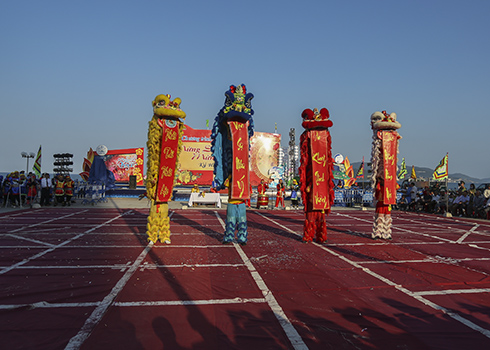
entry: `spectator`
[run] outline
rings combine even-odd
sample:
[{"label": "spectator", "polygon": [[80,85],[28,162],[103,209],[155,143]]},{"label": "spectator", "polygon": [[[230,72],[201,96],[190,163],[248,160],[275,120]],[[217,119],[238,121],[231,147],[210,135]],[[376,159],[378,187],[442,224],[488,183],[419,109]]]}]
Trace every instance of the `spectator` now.
[{"label": "spectator", "polygon": [[432,192],[427,189],[429,188],[426,187],[423,192],[422,199],[423,206],[423,210],[426,212],[431,212],[432,194]]},{"label": "spectator", "polygon": [[21,184],[20,175],[18,171],[15,171],[9,175],[9,185],[10,187],[9,194],[12,206],[16,207],[21,205],[21,190],[20,188]]},{"label": "spectator", "polygon": [[28,178],[26,182],[27,192],[27,203],[28,205],[32,205],[34,201],[34,200],[37,196],[38,190],[38,182],[36,178],[36,174],[30,173]]},{"label": "spectator", "polygon": [[413,211],[418,212],[423,211],[424,207],[424,202],[423,198],[421,194],[418,193],[417,192],[415,201],[413,203]]},{"label": "spectator", "polygon": [[472,203],[472,207],[468,210],[470,210],[470,215],[477,218],[486,218],[486,215],[483,215],[483,209],[485,205],[486,201],[482,194],[480,190],[477,190],[474,197]]},{"label": "spectator", "polygon": [[484,208],[484,212],[485,210],[487,220],[490,220],[490,198],[489,198],[486,203],[485,207]]},{"label": "spectator", "polygon": [[66,175],[64,181],[64,185],[65,203],[69,206],[71,206],[71,202],[73,197],[74,183],[74,182],[69,175]]},{"label": "spectator", "polygon": [[2,184],[3,200],[3,202],[4,208],[7,204],[8,199],[9,200],[12,201],[12,198],[10,198],[11,193],[10,188],[11,190],[11,183],[9,178],[10,174],[8,175],[6,175],[4,180]]},{"label": "spectator", "polygon": [[56,206],[59,204],[66,205],[64,201],[65,193],[64,186],[64,182],[63,175],[59,174],[55,180],[55,199],[54,206]]},{"label": "spectator", "polygon": [[298,193],[300,189],[300,187],[296,179],[293,179],[291,189],[291,205],[293,209],[297,209],[299,208],[298,203]]},{"label": "spectator", "polygon": [[406,196],[407,195],[402,195],[400,199],[398,201],[397,205],[399,210],[406,211],[408,208],[408,202]]},{"label": "spectator", "polygon": [[279,204],[281,204],[281,205],[284,210],[285,205],[284,204],[285,186],[282,179],[279,179],[279,182],[276,187],[277,187],[276,199],[275,208],[279,208]]},{"label": "spectator", "polygon": [[414,183],[412,181],[409,186],[410,192],[409,191],[410,195],[407,199],[410,198],[409,200],[409,204],[411,204],[413,202],[412,206],[414,207],[415,206],[415,202],[417,198],[417,192],[418,190]]},{"label": "spectator", "polygon": [[468,193],[465,189],[462,194],[460,196],[456,197],[454,201],[453,202],[452,215],[455,216],[457,215],[462,216],[466,216],[467,214],[468,207],[469,201],[469,197]]},{"label": "spectator", "polygon": [[458,187],[457,191],[462,193],[462,192],[466,190],[465,183],[462,179],[458,185]]},{"label": "spectator", "polygon": [[41,200],[40,202],[41,206],[46,206],[50,205],[50,192],[51,186],[50,175],[47,173],[43,173],[40,181],[41,191]]},{"label": "spectator", "polygon": [[191,188],[191,193],[199,193],[200,191],[200,190],[197,183],[196,182],[193,186],[192,190]]},{"label": "spectator", "polygon": [[435,209],[435,212],[438,213],[444,214],[447,210],[448,199],[448,195],[445,191],[441,191],[439,195]]},{"label": "spectator", "polygon": [[434,213],[437,205],[439,201],[440,197],[441,196],[437,193],[434,193],[434,191],[429,191],[431,198],[430,202],[428,205],[428,209],[430,213]]},{"label": "spectator", "polygon": [[476,188],[474,184],[472,184],[474,183],[470,184],[470,188],[469,188],[468,192],[470,196],[474,196],[476,192]]},{"label": "spectator", "polygon": [[0,202],[3,202],[3,184],[4,178],[1,174],[0,176]]}]

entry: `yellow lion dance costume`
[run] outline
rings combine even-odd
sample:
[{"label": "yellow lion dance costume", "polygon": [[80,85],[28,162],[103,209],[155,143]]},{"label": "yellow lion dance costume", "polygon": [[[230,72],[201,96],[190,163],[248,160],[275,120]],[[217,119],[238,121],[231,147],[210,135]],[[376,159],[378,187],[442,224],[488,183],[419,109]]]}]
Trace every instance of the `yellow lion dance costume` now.
[{"label": "yellow lion dance costume", "polygon": [[181,98],[175,98],[172,102],[170,95],[158,95],[152,103],[154,114],[149,124],[147,147],[148,152],[147,165],[147,179],[146,184],[147,196],[151,201],[151,206],[149,215],[147,219],[147,228],[148,240],[156,243],[159,239],[163,243],[170,244],[170,219],[168,216],[168,203],[171,199],[175,178],[176,169],[178,168],[178,159],[182,146],[182,138],[186,114],[180,108]]}]

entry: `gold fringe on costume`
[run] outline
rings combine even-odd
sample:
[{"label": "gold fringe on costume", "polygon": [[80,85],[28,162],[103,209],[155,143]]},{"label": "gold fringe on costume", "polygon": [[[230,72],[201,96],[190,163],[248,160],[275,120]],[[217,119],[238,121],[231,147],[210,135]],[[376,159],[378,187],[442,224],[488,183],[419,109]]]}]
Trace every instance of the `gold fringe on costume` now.
[{"label": "gold fringe on costume", "polygon": [[[151,206],[149,215],[147,219],[147,230],[148,240],[157,243],[159,239],[163,243],[170,243],[170,220],[168,216],[168,202],[155,202],[158,178],[159,178],[162,131],[162,129],[158,124],[158,119],[166,119],[155,114],[149,124],[147,147],[148,152],[147,159],[147,177],[146,184],[147,196],[151,201]],[[178,121],[179,127],[179,139],[177,153],[177,161],[176,165],[178,168],[178,161],[182,146],[182,139],[184,127],[184,122]]]}]

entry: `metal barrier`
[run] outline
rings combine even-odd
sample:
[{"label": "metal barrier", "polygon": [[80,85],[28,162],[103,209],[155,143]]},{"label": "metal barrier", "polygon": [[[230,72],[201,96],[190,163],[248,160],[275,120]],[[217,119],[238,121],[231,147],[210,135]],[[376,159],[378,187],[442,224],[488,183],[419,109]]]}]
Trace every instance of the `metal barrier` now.
[{"label": "metal barrier", "polygon": [[339,206],[348,207],[361,206],[370,206],[372,203],[372,191],[368,190],[356,189],[336,189],[335,192],[334,206]]},{"label": "metal barrier", "polygon": [[83,186],[85,187],[80,187],[80,190],[83,194],[81,205],[90,204],[94,205],[101,202],[106,202],[108,201],[105,194],[106,188],[105,190],[105,185],[97,184],[87,184]]},{"label": "metal barrier", "polygon": [[[367,190],[359,189],[336,189],[335,192],[334,206],[353,207],[357,206],[362,207],[362,206],[369,207],[373,205],[374,195],[373,197],[373,192],[371,189]],[[401,198],[402,193],[398,192],[397,195],[397,201]]]}]

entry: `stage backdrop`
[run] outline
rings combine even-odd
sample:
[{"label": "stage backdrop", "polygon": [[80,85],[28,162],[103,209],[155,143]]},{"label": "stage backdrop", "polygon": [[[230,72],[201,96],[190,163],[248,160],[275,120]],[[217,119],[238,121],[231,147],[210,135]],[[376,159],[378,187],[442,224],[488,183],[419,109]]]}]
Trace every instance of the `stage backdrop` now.
[{"label": "stage backdrop", "polygon": [[[194,129],[186,125],[182,139],[183,145],[179,160],[180,162],[177,183],[179,185],[186,185],[197,184],[203,186],[211,186],[213,178],[213,169],[214,163],[211,152],[211,130],[206,130]],[[253,186],[257,186],[261,179],[268,179],[270,176],[270,170],[278,165],[278,148],[280,147],[281,135],[270,133],[256,132],[250,141],[251,146],[250,151],[251,160],[250,179]]]},{"label": "stage backdrop", "polygon": [[105,157],[105,162],[107,169],[113,172],[116,183],[129,183],[129,175],[135,175],[136,177],[137,185],[144,185],[143,179],[144,155],[144,148],[132,148],[130,149],[109,150]]}]

